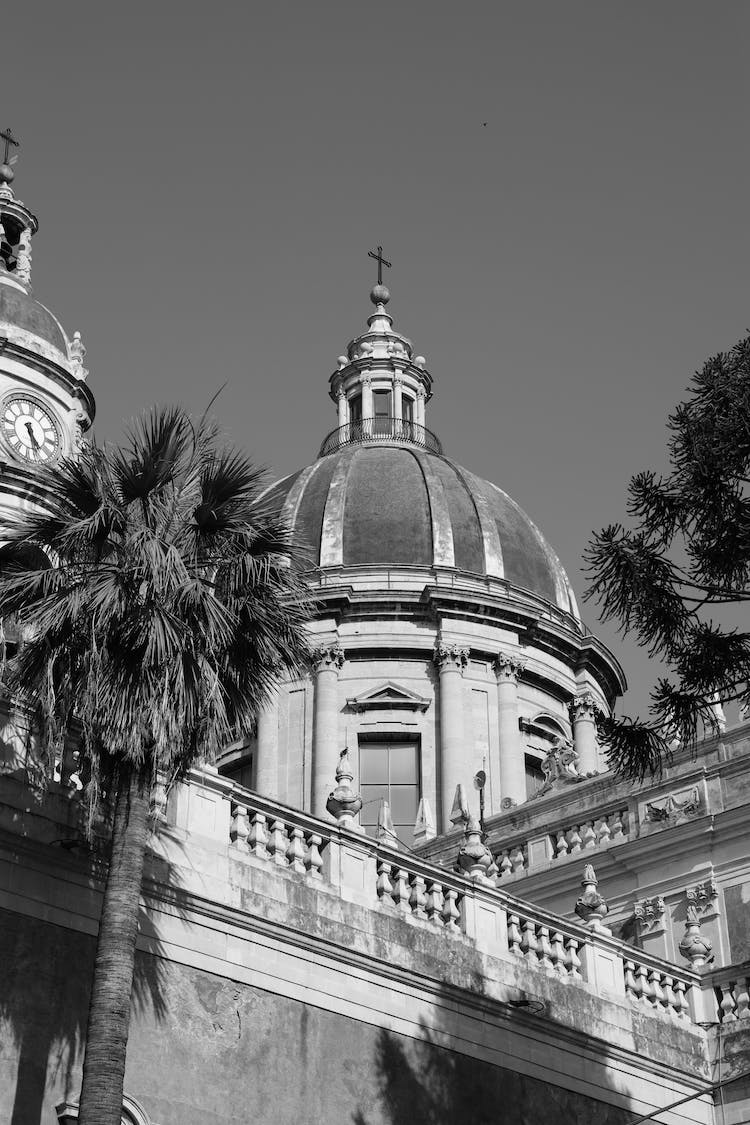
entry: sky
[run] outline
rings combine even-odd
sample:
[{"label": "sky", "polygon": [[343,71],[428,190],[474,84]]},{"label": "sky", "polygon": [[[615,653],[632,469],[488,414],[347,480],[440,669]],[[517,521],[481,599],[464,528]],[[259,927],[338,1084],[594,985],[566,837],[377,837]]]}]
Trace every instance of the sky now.
[{"label": "sky", "polygon": [[[581,558],[592,531],[624,517],[627,480],[638,469],[665,469],[666,420],[704,359],[744,336],[750,324],[747,109],[750,6],[737,2],[571,0],[346,2],[205,3],[131,0],[128,4],[24,1],[3,11],[0,118],[22,141],[14,188],[40,219],[32,269],[35,295],[85,340],[100,439],[117,440],[127,421],[155,402],[181,402],[199,413],[223,386],[213,410],[230,436],[279,477],[311,461],[336,419],[326,383],[349,339],[364,329],[375,268],[367,250],[383,244],[395,327],[413,340],[436,381],[426,420],[452,459],[500,485],[529,513],[559,554],[580,598],[585,585]],[[588,603],[583,618],[619,657],[631,686],[623,710],[643,713],[655,669],[631,640],[623,642]]]}]

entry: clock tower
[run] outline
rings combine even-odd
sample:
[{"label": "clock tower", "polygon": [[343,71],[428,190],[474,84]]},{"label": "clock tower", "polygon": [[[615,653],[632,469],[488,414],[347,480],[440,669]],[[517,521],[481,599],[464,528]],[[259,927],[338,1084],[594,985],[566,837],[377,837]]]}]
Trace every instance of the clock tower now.
[{"label": "clock tower", "polygon": [[14,170],[9,151],[19,145],[9,129],[0,133],[0,153],[5,152],[0,167],[0,539],[3,525],[20,508],[44,504],[44,490],[37,470],[62,456],[74,455],[93,420],[95,407],[93,396],[86,383],[85,349],[78,331],[70,339],[55,316],[33,296],[31,281],[32,240],[38,229],[38,220],[13,191]]}]

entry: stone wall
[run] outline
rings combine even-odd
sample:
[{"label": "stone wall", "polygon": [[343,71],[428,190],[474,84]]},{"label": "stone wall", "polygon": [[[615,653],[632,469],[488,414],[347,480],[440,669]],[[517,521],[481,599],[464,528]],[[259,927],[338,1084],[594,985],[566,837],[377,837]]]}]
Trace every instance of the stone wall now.
[{"label": "stone wall", "polygon": [[[428,1028],[418,1040],[223,977],[140,953],[125,1086],[158,1125],[229,1125],[248,1120],[264,1125],[347,1123],[354,1125],[424,1125],[459,1120],[468,1125],[496,1125],[501,1106],[503,1125],[548,1122],[557,1125],[624,1125],[631,1112],[443,1048]],[[77,1093],[80,1085],[81,1045],[94,945],[94,938],[16,914],[0,911],[0,1090],[0,1125],[56,1125],[55,1105]]]}]

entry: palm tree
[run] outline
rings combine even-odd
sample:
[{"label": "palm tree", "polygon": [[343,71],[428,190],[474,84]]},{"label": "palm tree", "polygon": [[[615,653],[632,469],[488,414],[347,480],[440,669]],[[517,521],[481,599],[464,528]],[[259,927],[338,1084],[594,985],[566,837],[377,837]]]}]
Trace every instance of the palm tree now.
[{"label": "palm tree", "polygon": [[[111,845],[91,994],[79,1118],[80,1125],[120,1125],[140,891],[149,831],[149,801],[157,774],[173,779],[250,728],[274,681],[303,667],[308,654],[304,624],[310,605],[290,563],[294,553],[288,531],[261,493],[263,475],[242,453],[223,447],[214,427],[203,419],[195,428],[181,408],[156,409],[134,426],[122,448],[92,447],[45,470],[42,481],[48,497],[47,511],[21,515],[11,532],[20,562],[0,576],[0,617],[14,616],[27,639],[8,665],[7,684],[19,707],[31,709],[44,751],[52,759],[71,730],[79,730],[90,822],[98,805],[110,810]],[[54,565],[41,568],[28,547],[41,548]]]}]

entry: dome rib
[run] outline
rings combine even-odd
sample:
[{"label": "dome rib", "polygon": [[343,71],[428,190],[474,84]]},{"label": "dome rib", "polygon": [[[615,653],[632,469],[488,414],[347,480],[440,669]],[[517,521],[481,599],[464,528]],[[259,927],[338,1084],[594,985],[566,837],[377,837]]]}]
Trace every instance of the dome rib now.
[{"label": "dome rib", "polygon": [[[491,511],[489,502],[478,485],[479,479],[467,470],[457,465],[453,465],[454,470],[466,489],[474,506],[480,526],[483,541],[485,573],[489,576],[501,579],[505,578],[505,566],[502,545],[496,523]],[[470,487],[470,481],[474,483],[474,488]]]},{"label": "dome rib", "polygon": [[442,481],[433,469],[428,457],[422,455],[421,451],[410,450],[422,473],[426,489],[431,518],[433,564],[455,568],[455,547],[451,520],[446,496]]}]

